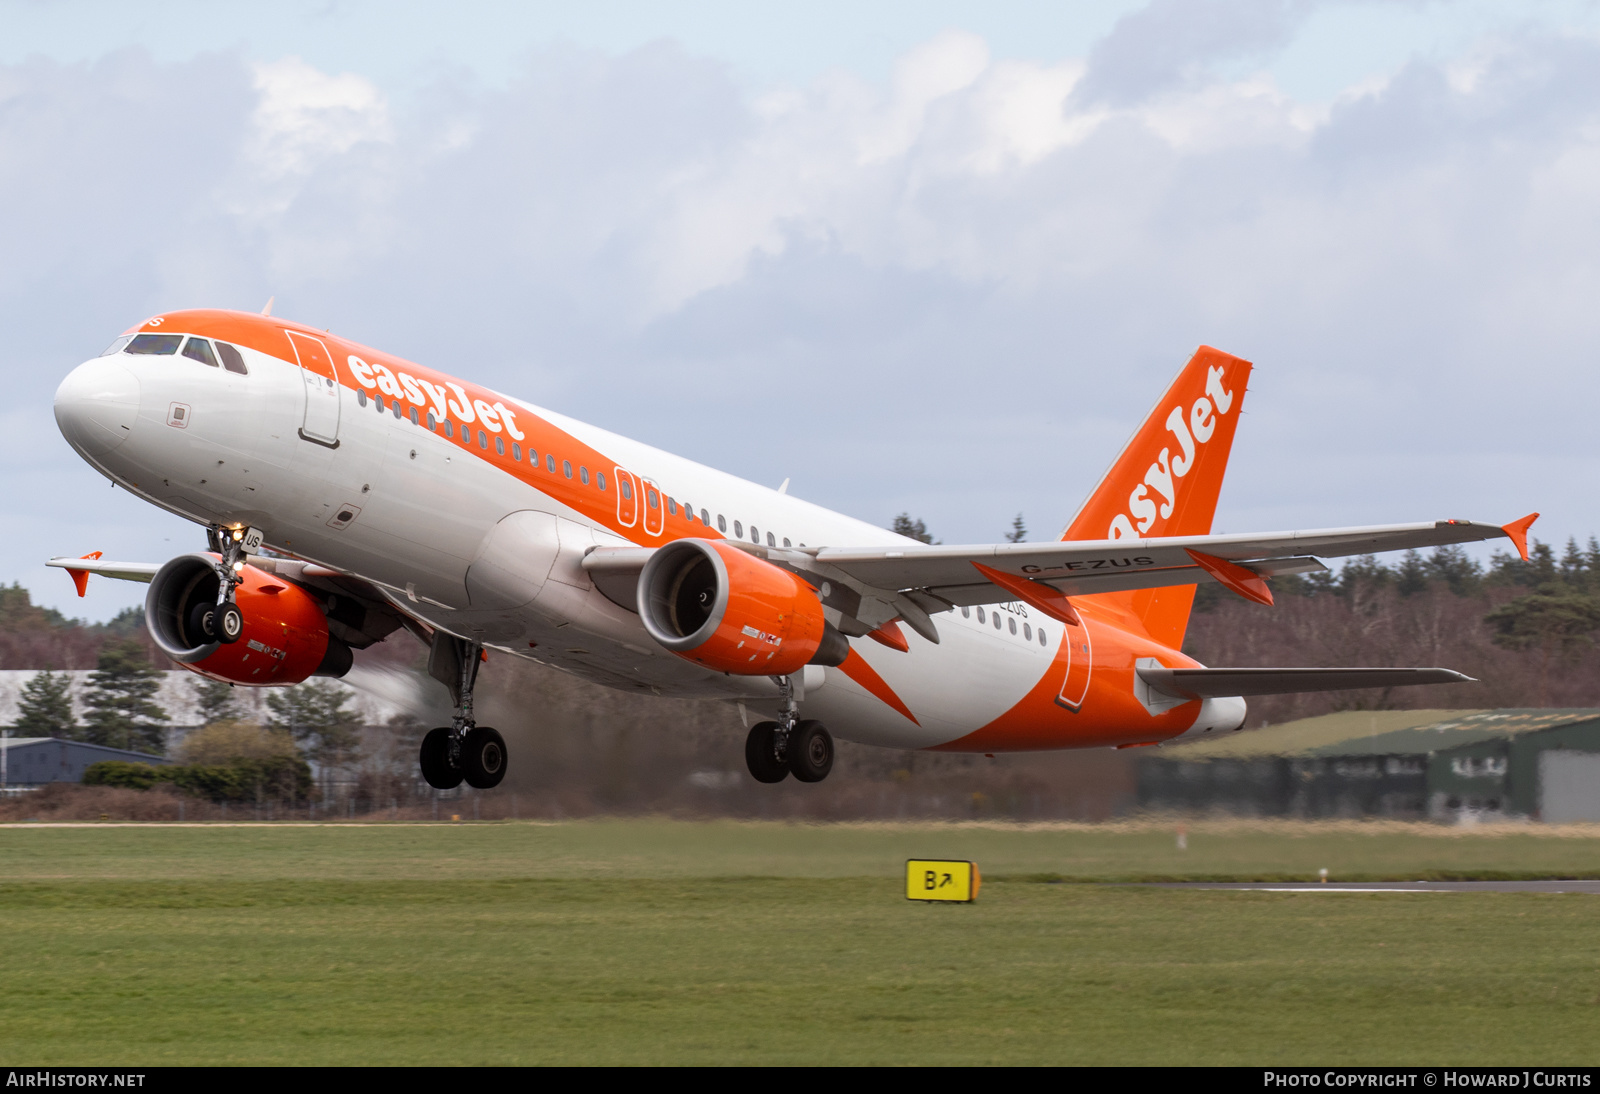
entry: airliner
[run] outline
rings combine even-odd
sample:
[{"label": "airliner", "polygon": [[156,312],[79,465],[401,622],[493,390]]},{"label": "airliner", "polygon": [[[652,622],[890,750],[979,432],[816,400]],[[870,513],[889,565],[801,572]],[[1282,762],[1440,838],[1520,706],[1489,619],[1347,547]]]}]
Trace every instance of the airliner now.
[{"label": "airliner", "polygon": [[1503,526],[1459,520],[1279,533],[1211,535],[1211,525],[1253,365],[1207,346],[1194,353],[1056,541],[947,546],[925,544],[750,482],[469,381],[263,313],[195,309],[158,314],[129,329],[60,383],[53,412],[69,445],[116,486],[205,528],[206,547],[157,563],[108,561],[100,553],[50,559],[84,590],[90,574],[149,583],[144,615],[152,639],[171,660],[203,676],[243,686],[285,686],[348,672],[354,653],[405,629],[428,648],[428,673],[450,691],[454,717],[422,739],[420,773],[435,788],[497,786],[509,766],[505,737],[474,719],[473,686],[488,654],[532,659],[607,686],[653,696],[714,698],[738,705],[747,726],[745,764],[758,782],[822,781],[833,766],[835,738],[891,748],[986,753],[1153,745],[1225,734],[1243,727],[1249,695],[1467,681],[1443,667],[1206,667],[1180,652],[1197,585],[1210,582],[1248,600],[1270,605],[1272,577],[1326,570],[1325,558],[1508,538],[1525,558],[1532,515]]}]

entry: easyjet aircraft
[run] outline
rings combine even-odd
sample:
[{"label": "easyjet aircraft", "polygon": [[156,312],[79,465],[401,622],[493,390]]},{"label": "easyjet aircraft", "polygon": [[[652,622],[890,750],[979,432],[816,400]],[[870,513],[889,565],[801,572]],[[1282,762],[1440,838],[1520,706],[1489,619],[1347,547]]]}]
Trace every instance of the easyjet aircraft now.
[{"label": "easyjet aircraft", "polygon": [[1442,668],[1206,668],[1179,652],[1197,583],[1215,582],[1248,599],[1270,604],[1269,578],[1325,569],[1321,558],[1509,537],[1524,556],[1531,516],[1504,526],[1458,521],[1255,535],[1209,534],[1252,365],[1204,347],[1186,365],[1056,542],[931,547],[483,387],[271,315],[197,309],[159,315],[138,324],[64,379],[54,401],[59,428],[81,456],[116,485],[206,528],[210,549],[151,564],[57,557],[83,590],[89,573],[147,582],[146,624],[165,654],[198,674],[243,685],[280,686],[348,671],[353,653],[404,627],[430,648],[429,672],[451,690],[456,716],[423,740],[421,772],[434,787],[496,786],[507,768],[502,735],[473,721],[473,682],[486,649],[543,662],[602,684],[662,696],[720,698],[761,714],[746,740],[747,766],[758,781],[822,780],[833,763],[833,737],[898,748],[985,752],[1144,745],[1224,733],[1243,726],[1246,695],[1466,680]]}]

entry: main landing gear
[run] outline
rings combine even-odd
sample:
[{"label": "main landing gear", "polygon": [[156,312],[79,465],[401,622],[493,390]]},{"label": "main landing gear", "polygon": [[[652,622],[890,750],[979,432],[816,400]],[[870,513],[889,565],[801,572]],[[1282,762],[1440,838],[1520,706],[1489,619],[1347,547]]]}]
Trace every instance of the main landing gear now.
[{"label": "main landing gear", "polygon": [[420,748],[419,762],[424,779],[436,789],[453,789],[464,781],[475,789],[489,789],[501,783],[507,768],[507,751],[503,737],[496,729],[476,725],[473,716],[473,690],[483,651],[480,645],[438,631],[429,660],[429,673],[448,684],[456,710],[450,727],[435,728],[425,735]]},{"label": "main landing gear", "polygon": [[820,722],[812,720],[798,721],[798,704],[794,701],[792,685],[788,677],[777,677],[784,705],[779,721],[763,721],[752,727],[747,737],[745,751],[747,767],[757,781],[771,784],[780,782],[792,773],[798,781],[813,783],[822,781],[831,770],[835,758],[832,737]]}]

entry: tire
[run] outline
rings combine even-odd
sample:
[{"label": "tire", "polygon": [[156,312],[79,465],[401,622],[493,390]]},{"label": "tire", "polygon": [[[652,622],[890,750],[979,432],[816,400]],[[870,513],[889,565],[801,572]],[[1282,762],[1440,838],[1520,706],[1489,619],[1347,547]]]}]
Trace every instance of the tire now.
[{"label": "tire", "polygon": [[459,786],[463,779],[463,773],[449,764],[449,745],[450,729],[442,727],[431,730],[423,739],[420,750],[419,761],[422,775],[429,785],[437,789],[446,790]]},{"label": "tire", "polygon": [[791,735],[787,752],[788,766],[793,775],[801,782],[815,783],[824,780],[831,770],[834,760],[834,747],[831,735],[819,721],[800,721]]},{"label": "tire", "polygon": [[499,784],[507,771],[507,753],[505,743],[500,733],[492,728],[479,726],[472,729],[466,734],[461,746],[461,767],[466,783],[476,789],[489,789]]},{"label": "tire", "polygon": [[235,604],[229,603],[222,606],[213,617],[213,626],[216,640],[227,645],[238,641],[242,634],[243,626],[242,615]]},{"label": "tire", "polygon": [[187,632],[187,637],[191,645],[198,646],[208,643],[218,641],[213,624],[215,617],[216,606],[212,603],[200,603],[193,606],[189,614]]},{"label": "tire", "polygon": [[783,781],[790,773],[788,766],[777,757],[775,747],[778,722],[760,722],[751,728],[745,745],[745,757],[750,774],[760,783],[774,784]]}]

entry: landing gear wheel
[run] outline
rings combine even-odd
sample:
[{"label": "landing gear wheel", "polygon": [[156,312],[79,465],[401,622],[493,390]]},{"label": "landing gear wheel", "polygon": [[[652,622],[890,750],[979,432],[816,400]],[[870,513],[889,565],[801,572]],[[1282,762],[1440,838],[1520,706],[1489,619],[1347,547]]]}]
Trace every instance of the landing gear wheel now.
[{"label": "landing gear wheel", "polygon": [[463,779],[463,772],[449,764],[449,747],[450,729],[441,727],[431,730],[423,739],[420,750],[419,761],[422,774],[429,785],[437,789],[446,790],[459,786]]},{"label": "landing gear wheel", "polygon": [[790,768],[776,755],[776,736],[779,723],[767,721],[759,723],[751,728],[746,742],[745,751],[747,766],[752,776],[759,782],[771,784],[780,782],[790,774]]},{"label": "landing gear wheel", "polygon": [[216,606],[212,603],[201,603],[195,605],[189,613],[187,634],[192,645],[197,646],[212,642],[218,641],[214,626]]},{"label": "landing gear wheel", "polygon": [[493,728],[478,726],[468,731],[462,742],[460,752],[461,766],[467,784],[476,789],[489,789],[499,784],[503,778],[507,767],[507,753],[503,737]]},{"label": "landing gear wheel", "polygon": [[228,603],[221,606],[213,615],[213,628],[216,640],[226,644],[231,644],[239,640],[243,627],[242,616],[236,604]]},{"label": "landing gear wheel", "polygon": [[787,752],[788,767],[798,781],[810,783],[820,782],[830,773],[834,759],[834,747],[831,736],[819,721],[800,721],[790,736]]}]

